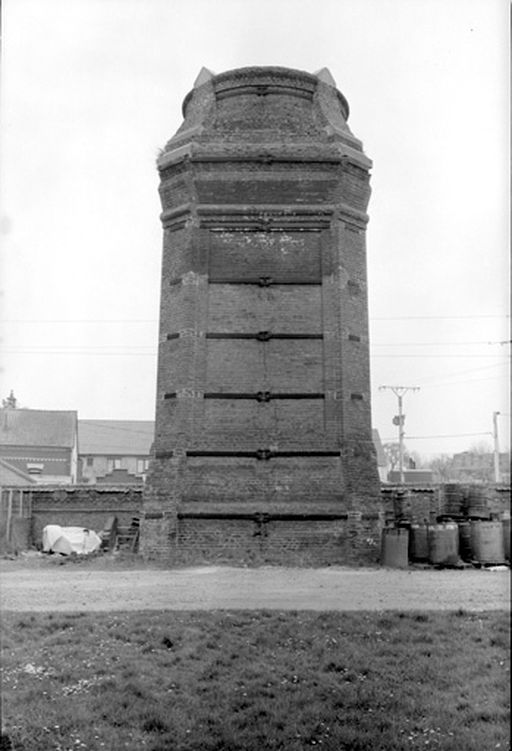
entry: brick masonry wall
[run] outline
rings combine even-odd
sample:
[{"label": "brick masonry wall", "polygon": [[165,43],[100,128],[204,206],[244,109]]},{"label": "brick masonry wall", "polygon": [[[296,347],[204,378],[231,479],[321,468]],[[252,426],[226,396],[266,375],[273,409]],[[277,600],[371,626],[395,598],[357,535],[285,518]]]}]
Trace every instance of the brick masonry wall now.
[{"label": "brick masonry wall", "polygon": [[283,503],[294,502],[309,502],[312,511],[319,503],[329,501],[339,506],[339,511],[344,511],[342,486],[340,486],[340,460],[336,457],[277,457],[267,461],[259,461],[253,458],[231,457],[190,457],[184,470],[185,476],[184,500],[210,502],[214,500],[224,502],[227,508],[232,503],[242,500],[259,503],[261,512],[268,510],[268,506],[279,500]]},{"label": "brick masonry wall", "polygon": [[[315,509],[296,498],[287,503],[279,502],[269,504],[267,514],[262,514],[257,503],[251,503],[241,498],[238,503],[223,503],[221,493],[213,493],[208,503],[186,502],[178,515],[171,495],[156,499],[153,508],[148,506],[142,523],[146,525],[140,551],[144,558],[164,559],[169,563],[180,564],[210,562],[289,565],[368,564],[377,562],[380,546],[382,524],[403,519],[419,523],[425,520],[434,522],[437,516],[446,512],[444,487],[439,485],[420,488],[408,488],[404,497],[397,503],[398,486],[383,486],[381,493],[381,503],[377,503],[373,511],[362,513],[345,508],[335,517],[340,504],[328,505],[319,501]],[[45,524],[58,524],[62,526],[82,526],[100,531],[108,517],[116,515],[121,525],[128,525],[133,517],[140,514],[143,492],[140,486],[102,490],[90,487],[71,486],[64,488],[27,488],[27,496],[32,493],[32,516],[30,520],[16,519],[13,548],[23,550],[30,544],[40,545]],[[510,517],[510,486],[486,486],[486,502],[490,513]],[[3,534],[0,523],[0,539]]]},{"label": "brick masonry wall", "polygon": [[444,513],[443,497],[440,487],[413,488],[407,489],[403,492],[400,486],[384,488],[381,492],[386,520],[391,522],[408,521],[419,524],[426,523],[435,523],[437,517]]},{"label": "brick masonry wall", "polygon": [[45,525],[54,524],[62,526],[78,526],[91,529],[99,533],[110,516],[117,516],[119,525],[129,525],[133,516],[140,515],[142,503],[142,490],[140,486],[102,490],[85,486],[72,486],[64,488],[41,488],[31,489],[32,505],[31,542],[38,547],[42,541],[42,532]]},{"label": "brick masonry wall", "polygon": [[490,486],[489,489],[488,502],[488,506],[491,512],[497,514],[510,517],[511,507],[511,490],[510,486]]},{"label": "brick masonry wall", "polygon": [[[184,103],[185,122],[159,159],[164,232],[154,471],[149,472],[144,505],[152,514],[142,526],[159,550],[180,531],[170,518],[182,512],[184,503],[249,503],[265,514],[276,504],[308,506],[313,513],[322,503],[338,513],[368,511],[378,506],[379,482],[370,426],[365,230],[369,188],[368,159],[346,125],[348,106],[340,93],[313,75],[281,69],[253,69],[202,79]],[[275,452],[269,461],[233,455],[241,451]],[[158,497],[169,531],[157,533]],[[260,332],[282,335],[268,340],[247,338]],[[270,400],[253,399],[258,392],[268,394]],[[278,456],[291,450],[296,456]]]},{"label": "brick masonry wall", "polygon": [[[453,515],[446,488],[454,488],[454,483],[447,485],[441,484],[422,487],[406,487],[386,485],[381,488],[381,495],[384,515],[387,520],[394,522],[403,520],[418,523],[435,523],[437,517]],[[511,486],[499,485],[480,486],[483,494],[483,505],[490,516],[505,517],[510,516],[511,506]],[[470,515],[467,507],[461,510],[461,517]],[[464,495],[470,486],[460,485],[461,490]]]},{"label": "brick masonry wall", "polygon": [[264,515],[250,519],[213,519],[181,518],[174,556],[180,561],[231,562],[259,565],[265,564],[301,566],[368,564],[377,562],[380,548],[381,519],[375,514],[363,516],[357,515],[353,518],[310,520],[265,519]]}]

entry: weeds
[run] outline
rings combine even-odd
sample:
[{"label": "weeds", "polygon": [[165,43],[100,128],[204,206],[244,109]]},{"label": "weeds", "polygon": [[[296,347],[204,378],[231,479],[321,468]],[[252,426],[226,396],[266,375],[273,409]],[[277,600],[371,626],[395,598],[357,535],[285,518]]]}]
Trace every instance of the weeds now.
[{"label": "weeds", "polygon": [[509,748],[508,726],[509,642],[506,613],[295,613],[233,612],[4,615],[3,660],[3,719],[15,751],[66,751],[70,749],[148,751],[301,751],[311,748],[358,751],[483,751]]}]

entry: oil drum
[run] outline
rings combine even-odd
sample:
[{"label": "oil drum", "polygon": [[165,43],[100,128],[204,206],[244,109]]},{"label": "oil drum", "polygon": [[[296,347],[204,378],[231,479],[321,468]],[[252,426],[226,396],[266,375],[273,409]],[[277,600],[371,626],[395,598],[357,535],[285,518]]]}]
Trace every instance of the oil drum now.
[{"label": "oil drum", "polygon": [[457,523],[447,523],[429,525],[428,530],[429,562],[433,564],[442,565],[456,565],[459,561],[459,532]]},{"label": "oil drum", "polygon": [[409,545],[409,557],[412,562],[427,562],[429,558],[428,535],[428,527],[424,524],[412,524],[410,528]]},{"label": "oil drum", "polygon": [[408,564],[409,529],[405,528],[384,528],[382,532],[380,565],[394,568],[406,568]]},{"label": "oil drum", "polygon": [[472,519],[478,520],[479,519],[490,519],[490,513],[487,501],[487,491],[485,486],[481,485],[471,485],[468,489],[468,516]]},{"label": "oil drum", "polygon": [[503,529],[501,521],[473,521],[471,524],[471,542],[474,559],[480,563],[485,564],[501,564],[505,561],[503,538]]},{"label": "oil drum", "polygon": [[461,559],[467,562],[471,561],[473,557],[471,539],[471,523],[468,521],[458,522],[459,538],[459,550]]}]

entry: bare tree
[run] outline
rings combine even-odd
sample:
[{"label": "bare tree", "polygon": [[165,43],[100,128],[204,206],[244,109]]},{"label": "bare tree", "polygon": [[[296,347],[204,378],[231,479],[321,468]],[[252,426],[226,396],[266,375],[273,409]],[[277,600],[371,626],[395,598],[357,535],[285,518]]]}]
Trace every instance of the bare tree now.
[{"label": "bare tree", "polygon": [[[383,450],[387,459],[389,466],[391,471],[395,470],[399,465],[399,458],[400,452],[398,443],[391,442],[383,444]],[[404,456],[405,464],[407,464],[410,456],[404,446]]]},{"label": "bare tree", "polygon": [[453,479],[452,471],[453,459],[451,456],[445,454],[434,457],[430,462],[430,468],[433,472],[434,476],[434,481],[441,482],[447,482]]},{"label": "bare tree", "polygon": [[14,394],[12,389],[8,397],[2,400],[2,408],[9,408],[13,409],[17,408],[17,400]]},{"label": "bare tree", "polygon": [[493,450],[492,446],[490,442],[486,440],[482,440],[472,444],[469,449],[469,453],[481,455],[484,454],[491,454]]}]

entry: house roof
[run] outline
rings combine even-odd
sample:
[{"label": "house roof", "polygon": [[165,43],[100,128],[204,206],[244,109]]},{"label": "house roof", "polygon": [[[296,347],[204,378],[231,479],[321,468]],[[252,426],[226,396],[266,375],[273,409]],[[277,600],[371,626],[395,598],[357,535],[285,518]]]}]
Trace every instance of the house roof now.
[{"label": "house roof", "polygon": [[77,411],[62,411],[3,408],[0,411],[0,446],[31,446],[67,448],[73,447],[76,438],[77,422]]},{"label": "house roof", "polygon": [[17,485],[25,485],[34,484],[35,482],[34,478],[27,473],[21,470],[3,459],[0,458],[0,486]]},{"label": "house roof", "polygon": [[149,456],[154,436],[155,425],[153,421],[107,420],[78,420],[79,450],[80,455],[123,455]]}]

